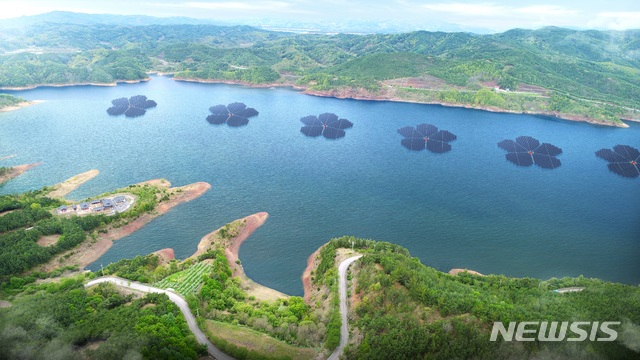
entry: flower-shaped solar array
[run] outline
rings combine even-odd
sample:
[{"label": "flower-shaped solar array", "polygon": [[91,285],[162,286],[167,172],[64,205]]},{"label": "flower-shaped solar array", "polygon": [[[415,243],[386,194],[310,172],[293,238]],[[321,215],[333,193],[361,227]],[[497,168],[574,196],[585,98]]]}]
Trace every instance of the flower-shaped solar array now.
[{"label": "flower-shaped solar array", "polygon": [[610,171],[614,172],[624,177],[636,178],[636,177],[640,176],[640,151],[628,145],[615,145],[612,150],[610,149],[602,149],[596,152],[595,155],[609,162],[608,167]]},{"label": "flower-shaped solar array", "polygon": [[425,149],[435,153],[444,153],[451,150],[451,146],[448,142],[458,139],[457,136],[446,130],[439,130],[436,126],[429,124],[418,124],[415,128],[408,126],[397,130],[398,133],[405,137],[401,142],[402,145],[410,150],[419,151]]},{"label": "flower-shaped solar array", "polygon": [[253,108],[248,108],[244,103],[234,102],[226,106],[224,105],[218,105],[210,107],[209,109],[212,114],[207,117],[207,121],[211,124],[218,125],[225,123],[232,127],[240,127],[248,124],[249,118],[259,115],[258,111]]},{"label": "flower-shaped solar array", "polygon": [[142,95],[137,95],[129,98],[120,98],[112,100],[112,103],[114,106],[107,109],[108,114],[113,115],[119,115],[123,114],[128,117],[136,117],[141,116],[145,114],[147,109],[157,106],[156,102],[152,100],[148,100],[146,96]]},{"label": "flower-shaped solar array", "polygon": [[504,140],[498,143],[499,147],[509,152],[505,155],[507,160],[519,166],[530,166],[534,163],[543,168],[551,169],[559,167],[561,164],[560,160],[554,157],[562,153],[561,149],[548,143],[540,144],[539,141],[529,136],[519,136],[515,141],[511,140]]},{"label": "flower-shaped solar array", "polygon": [[305,135],[309,137],[314,137],[323,136],[329,139],[337,139],[345,136],[345,132],[344,130],[352,127],[353,123],[345,119],[340,119],[336,114],[330,113],[323,113],[318,116],[312,115],[301,118],[300,121],[305,124],[300,131]]}]

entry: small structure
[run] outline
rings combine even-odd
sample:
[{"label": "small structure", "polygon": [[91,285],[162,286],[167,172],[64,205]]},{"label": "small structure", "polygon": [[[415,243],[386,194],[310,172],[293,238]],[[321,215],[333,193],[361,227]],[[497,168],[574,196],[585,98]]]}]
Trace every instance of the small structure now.
[{"label": "small structure", "polygon": [[96,212],[102,212],[105,208],[103,206],[99,206],[93,209]]},{"label": "small structure", "polygon": [[113,201],[117,204],[126,203],[126,197],[121,195],[114,198]]},{"label": "small structure", "polygon": [[60,205],[62,206],[58,207],[57,211],[60,213],[66,213],[68,211],[68,207],[65,205]]},{"label": "small structure", "polygon": [[72,204],[72,207],[73,211],[77,211],[78,207],[75,203],[73,206]]},{"label": "small structure", "polygon": [[89,210],[90,208],[90,206],[88,202],[82,202],[80,205],[80,209],[84,211]]},{"label": "small structure", "polygon": [[101,202],[101,199],[93,199],[95,200],[91,200],[91,205],[96,205],[101,204],[102,200]]},{"label": "small structure", "polygon": [[109,209],[114,207],[112,200],[108,199],[103,199],[102,202],[103,206],[105,209]]}]

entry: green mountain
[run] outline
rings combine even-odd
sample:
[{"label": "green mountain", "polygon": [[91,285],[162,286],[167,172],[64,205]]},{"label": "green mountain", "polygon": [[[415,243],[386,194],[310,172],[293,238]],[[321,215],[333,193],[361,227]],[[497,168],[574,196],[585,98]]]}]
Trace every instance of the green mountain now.
[{"label": "green mountain", "polygon": [[485,35],[420,31],[400,34],[355,35],[351,34],[326,35],[271,32],[246,26],[220,26],[201,24],[167,24],[181,19],[165,20],[163,24],[153,23],[152,19],[100,15],[85,18],[74,13],[51,13],[39,17],[0,22],[0,87],[24,87],[47,84],[100,83],[144,79],[148,72],[174,73],[177,79],[226,81],[256,84],[296,85],[321,95],[434,102],[506,111],[540,113],[603,122],[619,122],[619,118],[640,118],[640,30],[616,31],[582,31],[550,27],[537,30],[514,29],[500,34]]}]

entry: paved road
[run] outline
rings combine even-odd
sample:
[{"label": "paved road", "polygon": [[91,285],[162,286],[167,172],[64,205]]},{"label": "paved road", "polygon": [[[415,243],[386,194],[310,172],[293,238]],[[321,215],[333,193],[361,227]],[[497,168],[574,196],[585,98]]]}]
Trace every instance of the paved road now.
[{"label": "paved road", "polygon": [[224,353],[217,348],[209,341],[205,335],[199,328],[196,323],[195,318],[191,312],[186,301],[180,296],[173,292],[143,284],[115,277],[102,277],[89,281],[84,287],[90,287],[103,282],[110,282],[118,286],[124,287],[144,292],[163,293],[167,295],[171,301],[175,303],[179,307],[185,318],[191,331],[193,332],[198,342],[207,346],[209,354],[211,354],[215,359],[222,360],[234,360],[234,358]]},{"label": "paved road", "polygon": [[338,360],[342,354],[346,345],[349,340],[348,315],[347,302],[347,281],[346,277],[347,271],[350,265],[363,255],[359,255],[343,260],[339,265],[338,271],[339,273],[339,286],[340,308],[341,319],[342,323],[341,328],[341,336],[339,345],[330,356],[327,360]]}]

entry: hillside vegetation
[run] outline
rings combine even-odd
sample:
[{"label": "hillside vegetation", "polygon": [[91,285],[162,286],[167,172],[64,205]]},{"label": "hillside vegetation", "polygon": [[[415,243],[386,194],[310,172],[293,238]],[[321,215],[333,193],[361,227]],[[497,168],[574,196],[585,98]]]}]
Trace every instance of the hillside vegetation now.
[{"label": "hillside vegetation", "polygon": [[[466,273],[453,276],[421,264],[417,258],[412,258],[407,250],[395,244],[344,237],[328,242],[321,252],[322,260],[316,271],[316,279],[335,275],[334,259],[338,248],[353,248],[366,255],[353,265],[355,287],[352,322],[354,336],[347,352],[348,359],[446,359],[465,358],[488,359],[513,358],[539,358],[628,359],[637,357],[640,350],[640,287],[606,282],[597,279],[573,278],[542,280],[527,278],[511,278],[501,275],[477,276]],[[494,321],[502,321],[506,324],[511,321],[621,321],[618,338],[615,342],[586,341],[582,342],[505,342],[488,340]],[[551,291],[565,286],[578,286],[586,288],[580,292],[562,294]]]},{"label": "hillside vegetation", "polygon": [[224,27],[211,25],[122,25],[99,23],[89,24],[65,23],[61,13],[21,22],[16,20],[0,22],[5,34],[0,39],[0,87],[24,87],[44,84],[105,83],[146,78],[148,72],[174,73],[180,79],[238,82],[242,83],[295,85],[321,95],[435,102],[491,109],[550,114],[615,124],[621,118],[638,119],[640,115],[640,30],[616,31],[581,31],[550,27],[537,30],[511,30],[500,34],[484,35],[419,31],[405,34],[373,35],[307,35],[265,31],[245,26]]}]

